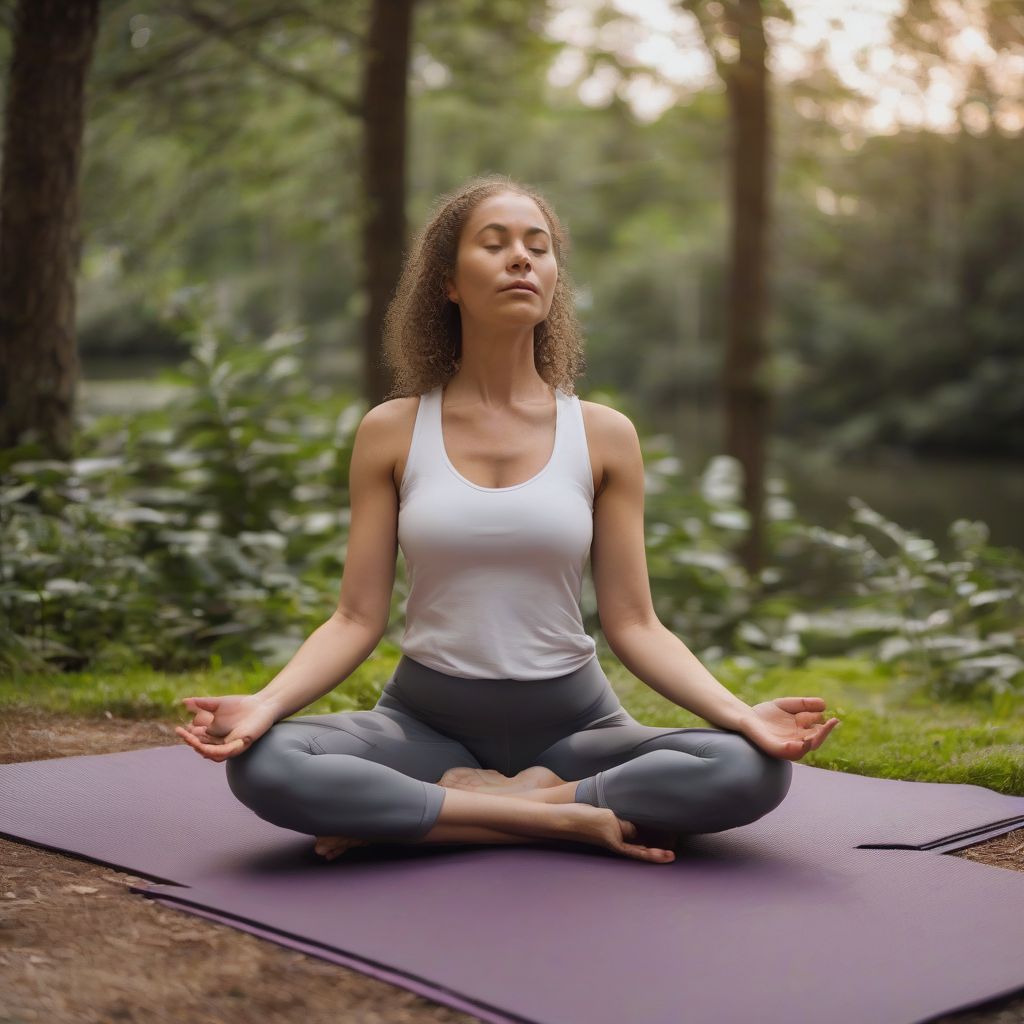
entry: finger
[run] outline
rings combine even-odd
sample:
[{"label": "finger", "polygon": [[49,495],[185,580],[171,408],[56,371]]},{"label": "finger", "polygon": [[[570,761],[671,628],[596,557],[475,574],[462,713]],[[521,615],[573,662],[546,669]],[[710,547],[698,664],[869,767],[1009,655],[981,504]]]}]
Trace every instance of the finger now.
[{"label": "finger", "polygon": [[176,731],[181,738],[190,746],[198,752],[202,753],[201,748],[202,744],[196,737],[182,729],[176,729]]},{"label": "finger", "polygon": [[200,754],[208,759],[218,762],[222,761],[245,748],[249,738],[238,738],[232,741],[215,744],[202,742],[195,737],[182,730],[175,729],[179,735]]},{"label": "finger", "polygon": [[213,744],[219,744],[224,742],[224,737],[220,737],[209,733],[207,725],[193,726],[186,727],[192,736],[201,742]]},{"label": "finger", "polygon": [[800,760],[807,753],[810,748],[810,740],[797,738],[791,740],[785,741],[783,745],[784,749],[779,756],[785,759],[792,760]]},{"label": "finger", "polygon": [[230,733],[216,734],[210,732],[209,724],[194,726],[191,730],[194,736],[204,742],[217,743],[222,743]]},{"label": "finger", "polygon": [[794,759],[798,760],[809,751],[818,749],[827,737],[832,728],[838,723],[839,719],[833,719],[825,725],[817,727],[812,733],[801,740],[790,741],[796,754]]},{"label": "finger", "polygon": [[[617,850],[628,855],[651,861],[666,861],[674,858],[674,851],[662,848],[655,845],[648,846],[644,843],[631,841],[640,838],[640,829],[636,824],[626,819],[617,818],[623,840],[615,844]],[[647,838],[646,833],[643,838]]]},{"label": "finger", "polygon": [[238,740],[229,745],[227,744],[215,746],[208,744],[200,744],[197,748],[201,754],[208,759],[217,763],[221,763],[240,751],[244,746],[244,740]]},{"label": "finger", "polygon": [[800,712],[795,715],[796,723],[803,728],[809,728],[824,721],[823,712],[820,711],[816,712]]},{"label": "finger", "polygon": [[226,738],[217,743],[201,744],[206,748],[210,750],[219,756],[226,757],[238,752],[246,747],[250,741],[247,737],[237,737],[230,739]]},{"label": "finger", "polygon": [[208,712],[216,712],[219,706],[220,698],[214,697],[188,697],[182,699],[186,706]]},{"label": "finger", "polygon": [[824,710],[826,703],[822,697],[781,697],[775,698],[774,702],[777,706],[790,713],[818,711]]},{"label": "finger", "polygon": [[215,716],[214,711],[203,708],[193,703],[187,703],[194,700],[194,698],[187,698],[182,702],[186,704],[187,710],[193,714],[193,724],[207,724],[213,720]]},{"label": "finger", "polygon": [[184,730],[179,727],[176,731],[192,748],[205,755],[209,751],[219,749],[212,744],[204,742],[194,735]]},{"label": "finger", "polygon": [[812,749],[817,749],[825,740],[829,734],[840,721],[834,717],[827,723],[819,728],[814,738],[812,745]]},{"label": "finger", "polygon": [[621,852],[637,857],[644,860],[656,862],[667,862],[673,860],[675,856],[674,851],[662,848],[645,846],[637,844],[627,843],[623,843],[621,847]]}]

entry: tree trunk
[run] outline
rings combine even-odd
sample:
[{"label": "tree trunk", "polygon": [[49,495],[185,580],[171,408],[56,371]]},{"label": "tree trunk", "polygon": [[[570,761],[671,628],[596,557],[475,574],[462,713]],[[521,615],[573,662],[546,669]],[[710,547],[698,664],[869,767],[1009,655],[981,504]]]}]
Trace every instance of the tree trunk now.
[{"label": "tree trunk", "polygon": [[85,87],[98,29],[100,0],[19,0],[15,13],[4,131],[4,159],[0,189],[0,447],[9,447],[35,436],[51,456],[67,457],[71,455],[78,365],[75,337],[75,285],[80,253],[79,222],[79,179],[85,111]]},{"label": "tree trunk", "polygon": [[381,402],[390,385],[382,358],[381,340],[384,314],[398,281],[406,242],[405,194],[406,190],[406,132],[409,66],[414,0],[374,0],[369,29],[363,77],[364,140],[362,161],[364,209],[362,230],[364,287],[367,300],[364,322],[364,393],[371,406]]},{"label": "tree trunk", "polygon": [[738,459],[744,470],[744,505],[750,514],[751,528],[738,552],[748,572],[759,572],[763,561],[763,518],[766,447],[770,414],[770,387],[762,372],[766,350],[765,329],[767,314],[767,243],[769,224],[770,136],[765,34],[759,0],[739,0],[734,7],[739,46],[739,59],[730,65],[725,79],[731,113],[732,135],[731,155],[732,220],[728,320],[724,375],[725,446],[727,453]]}]

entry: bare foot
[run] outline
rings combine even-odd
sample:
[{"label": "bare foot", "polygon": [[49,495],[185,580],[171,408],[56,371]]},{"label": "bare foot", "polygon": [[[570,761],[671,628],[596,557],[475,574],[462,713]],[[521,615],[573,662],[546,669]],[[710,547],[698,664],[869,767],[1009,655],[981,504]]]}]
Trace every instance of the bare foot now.
[{"label": "bare foot", "polygon": [[[636,841],[641,838],[640,831],[634,823],[618,818],[612,810],[583,804],[571,804],[564,807],[570,825],[564,837],[603,847],[633,858],[656,863],[671,863],[676,858],[673,850],[655,846],[648,846]],[[647,829],[643,838],[654,833]]]},{"label": "bare foot", "polygon": [[480,769],[469,767],[458,767],[448,770],[439,780],[438,785],[447,788],[459,789],[481,793],[498,793],[510,795],[514,793],[553,787],[564,784],[565,780],[561,779],[557,774],[541,766],[530,766],[511,778],[495,770]]},{"label": "bare foot", "polygon": [[314,849],[316,853],[324,856],[326,860],[332,860],[350,848],[369,844],[369,841],[342,836],[324,836],[316,838]]}]

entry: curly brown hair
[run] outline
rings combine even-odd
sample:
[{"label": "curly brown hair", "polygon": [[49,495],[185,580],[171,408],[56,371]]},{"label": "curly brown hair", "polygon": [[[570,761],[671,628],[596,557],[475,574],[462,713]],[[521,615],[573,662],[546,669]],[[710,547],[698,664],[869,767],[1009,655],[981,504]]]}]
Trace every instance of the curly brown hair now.
[{"label": "curly brown hair", "polygon": [[568,233],[545,197],[536,189],[499,173],[473,177],[461,185],[437,198],[427,222],[414,239],[408,251],[396,292],[385,313],[383,332],[383,362],[392,372],[392,386],[385,399],[420,395],[446,383],[456,373],[461,356],[461,319],[459,307],[446,296],[445,279],[455,274],[459,237],[466,222],[478,203],[499,193],[513,192],[534,200],[550,226],[558,276],[548,316],[534,327],[535,367],[543,380],[569,394],[575,394],[575,381],[585,370],[582,329],[575,312],[575,290],[563,263],[571,246]]}]

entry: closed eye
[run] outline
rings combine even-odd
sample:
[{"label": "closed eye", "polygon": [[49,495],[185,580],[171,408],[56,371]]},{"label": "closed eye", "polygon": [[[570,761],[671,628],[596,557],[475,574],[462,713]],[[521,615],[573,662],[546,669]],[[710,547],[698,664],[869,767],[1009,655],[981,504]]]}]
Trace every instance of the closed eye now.
[{"label": "closed eye", "polygon": [[[499,245],[490,245],[483,247],[488,250],[497,250],[503,247]],[[535,249],[530,249],[530,251],[539,255],[544,254],[548,251],[547,250]]]}]

